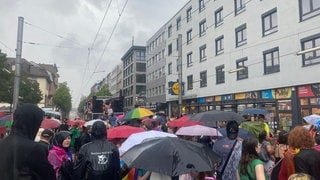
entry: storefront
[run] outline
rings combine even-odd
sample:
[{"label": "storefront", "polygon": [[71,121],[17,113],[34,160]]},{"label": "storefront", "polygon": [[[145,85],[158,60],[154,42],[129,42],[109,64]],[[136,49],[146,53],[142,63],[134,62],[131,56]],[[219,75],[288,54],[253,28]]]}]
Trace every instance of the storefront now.
[{"label": "storefront", "polygon": [[[257,91],[246,92],[240,93],[206,97],[187,99],[183,99],[182,106],[182,112],[186,114],[191,114],[211,110],[233,111],[239,113],[240,113],[247,108],[262,108],[268,110],[270,113],[266,115],[266,119],[273,131],[280,130],[288,131],[293,127],[302,123],[304,123],[302,117],[312,114],[320,114],[320,84],[312,84],[293,87],[287,87],[272,89],[268,89]],[[178,112],[178,102],[170,102],[172,115]]]}]

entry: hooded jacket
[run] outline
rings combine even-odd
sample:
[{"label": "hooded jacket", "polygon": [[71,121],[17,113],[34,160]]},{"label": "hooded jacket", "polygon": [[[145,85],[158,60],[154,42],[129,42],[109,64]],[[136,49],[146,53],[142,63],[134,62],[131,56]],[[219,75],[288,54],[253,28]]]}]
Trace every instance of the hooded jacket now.
[{"label": "hooded jacket", "polygon": [[34,139],[38,130],[43,119],[44,113],[41,109],[34,105],[30,104],[25,104],[19,107],[18,107],[14,114],[14,119],[10,135],[2,141],[0,143],[0,147],[1,151],[0,156],[0,176],[1,180],[50,180],[55,179],[54,172],[52,167],[49,163],[46,154],[46,152],[39,143],[34,142]]},{"label": "hooded jacket", "polygon": [[98,121],[93,124],[91,133],[94,140],[82,146],[79,151],[78,158],[74,167],[75,179],[82,180],[100,180],[104,179],[113,180],[119,180],[120,178],[119,171],[120,173],[120,161],[118,148],[113,144],[109,142],[105,139],[106,135],[106,125],[102,121]]}]

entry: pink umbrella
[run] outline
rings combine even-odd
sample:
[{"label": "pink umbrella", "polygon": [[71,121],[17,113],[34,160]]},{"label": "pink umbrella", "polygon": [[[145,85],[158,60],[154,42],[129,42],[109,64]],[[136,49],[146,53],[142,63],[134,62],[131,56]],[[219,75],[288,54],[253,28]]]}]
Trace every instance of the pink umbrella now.
[{"label": "pink umbrella", "polygon": [[223,136],[217,129],[208,127],[207,126],[199,125],[194,125],[192,126],[182,127],[178,129],[178,131],[174,134],[178,135],[193,136]]},{"label": "pink umbrella", "polygon": [[44,128],[45,129],[54,129],[59,127],[61,123],[59,120],[53,119],[44,119],[41,123],[40,127]]},{"label": "pink umbrella", "polygon": [[125,115],[123,114],[119,114],[121,115],[117,115],[116,118],[118,120],[119,120],[123,119]]}]

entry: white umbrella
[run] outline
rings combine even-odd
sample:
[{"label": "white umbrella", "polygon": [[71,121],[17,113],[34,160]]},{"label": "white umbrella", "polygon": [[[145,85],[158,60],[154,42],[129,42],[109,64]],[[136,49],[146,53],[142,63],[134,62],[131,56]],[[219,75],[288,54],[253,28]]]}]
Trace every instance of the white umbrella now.
[{"label": "white umbrella", "polygon": [[103,120],[99,119],[92,119],[94,120],[87,121],[84,125],[85,127],[90,126],[92,126],[95,122],[99,121],[104,122]]},{"label": "white umbrella", "polygon": [[320,115],[313,114],[308,116],[303,117],[303,118],[308,124],[318,126],[320,122]]},{"label": "white umbrella", "polygon": [[178,131],[174,134],[178,135],[195,136],[223,136],[217,129],[208,127],[207,126],[199,125],[194,125],[192,126],[182,127],[178,129]]},{"label": "white umbrella", "polygon": [[150,138],[161,137],[177,137],[176,135],[160,131],[159,131],[152,130],[143,132],[137,133],[135,133],[131,135],[124,141],[119,149],[120,155],[121,155],[127,151],[135,145],[139,144],[146,139]]}]

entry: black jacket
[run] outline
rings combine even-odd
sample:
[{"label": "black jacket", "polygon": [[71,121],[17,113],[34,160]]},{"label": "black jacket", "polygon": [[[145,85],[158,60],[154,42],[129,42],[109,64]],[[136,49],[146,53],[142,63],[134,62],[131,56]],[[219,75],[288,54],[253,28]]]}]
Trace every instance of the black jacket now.
[{"label": "black jacket", "polygon": [[75,179],[80,180],[100,180],[104,179],[113,180],[120,180],[120,161],[118,148],[113,144],[109,142],[105,139],[106,130],[105,125],[101,122],[97,122],[93,124],[92,131],[92,135],[94,139],[90,142],[82,146],[78,154],[76,163],[74,169]]},{"label": "black jacket", "polygon": [[44,148],[38,143],[33,141],[39,128],[44,115],[42,110],[36,106],[31,104],[27,104],[20,107],[15,111],[14,116],[14,120],[11,131],[10,135],[0,142],[0,147],[1,151],[0,156],[0,179],[3,180],[54,180],[55,176],[53,168],[49,163]]},{"label": "black jacket", "polygon": [[301,149],[299,153],[294,157],[294,161],[295,165],[296,173],[305,173],[310,175],[316,179],[319,180],[320,178],[320,152],[317,151],[313,149]]}]

